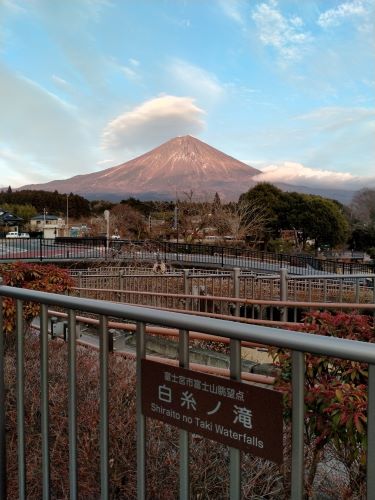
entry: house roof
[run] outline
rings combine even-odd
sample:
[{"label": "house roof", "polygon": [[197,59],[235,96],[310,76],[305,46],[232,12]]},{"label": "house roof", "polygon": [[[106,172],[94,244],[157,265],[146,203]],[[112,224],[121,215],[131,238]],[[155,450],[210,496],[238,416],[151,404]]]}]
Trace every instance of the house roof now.
[{"label": "house roof", "polygon": [[31,218],[30,220],[35,221],[55,221],[59,219],[57,216],[53,215],[45,214],[47,215],[42,214],[40,215],[38,215]]},{"label": "house roof", "polygon": [[0,208],[0,224],[3,225],[15,225],[23,221],[23,218],[17,216]]}]

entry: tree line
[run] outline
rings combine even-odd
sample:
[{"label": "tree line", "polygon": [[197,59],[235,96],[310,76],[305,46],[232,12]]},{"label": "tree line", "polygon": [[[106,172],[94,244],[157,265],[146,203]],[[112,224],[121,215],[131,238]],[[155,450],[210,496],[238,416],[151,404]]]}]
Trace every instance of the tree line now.
[{"label": "tree line", "polygon": [[0,205],[2,209],[6,203],[9,207],[13,207],[13,213],[22,217],[22,214],[19,213],[20,206],[29,206],[33,207],[37,213],[43,213],[45,209],[49,213],[62,216],[66,214],[68,202],[69,217],[77,218],[87,216],[91,214],[90,202],[82,196],[73,193],[67,194],[61,194],[56,191],[52,192],[40,190],[27,190],[13,191],[10,187],[5,191],[0,192]]},{"label": "tree line", "polygon": [[105,210],[111,210],[111,232],[118,232],[123,238],[180,238],[185,241],[193,242],[203,238],[214,228],[217,237],[245,240],[254,246],[272,251],[290,251],[282,237],[283,231],[288,231],[294,235],[292,246],[294,250],[303,251],[313,245],[317,249],[340,247],[346,245],[353,250],[368,251],[371,255],[375,254],[375,189],[363,189],[356,193],[350,206],[345,206],[337,201],[314,195],[283,191],[269,183],[260,183],[240,196],[238,202],[222,203],[217,192],[211,200],[203,200],[196,197],[193,192],[188,192],[173,201],[142,201],[132,197],[125,199],[118,203],[102,200],[90,201],[76,194],[61,194],[56,192],[25,190],[13,192],[10,186],[6,191],[0,192],[0,207],[21,217],[25,220],[45,210],[51,214],[65,216],[69,204],[69,217],[78,220],[90,217],[100,221]]}]

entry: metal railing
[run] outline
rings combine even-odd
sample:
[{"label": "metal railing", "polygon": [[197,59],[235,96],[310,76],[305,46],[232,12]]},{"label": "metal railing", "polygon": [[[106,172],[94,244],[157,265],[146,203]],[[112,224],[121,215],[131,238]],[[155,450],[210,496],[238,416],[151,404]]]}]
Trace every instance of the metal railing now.
[{"label": "metal railing", "polygon": [[[246,300],[311,302],[344,303],[364,303],[375,304],[375,274],[357,275],[319,275],[303,276],[289,275],[285,269],[274,275],[257,275],[235,268],[231,271],[213,272],[193,269],[173,270],[160,274],[145,270],[128,269],[123,267],[116,269],[103,267],[95,273],[93,269],[86,271],[70,271],[82,296],[127,302],[137,304],[183,309],[182,295],[194,295],[188,300],[189,309],[202,310],[200,303],[209,312],[228,313],[232,299],[246,299],[232,314],[247,316],[251,312],[244,309]],[[215,297],[226,297],[226,303],[222,300],[215,301]],[[147,303],[147,295],[151,299]],[[297,316],[296,307],[293,312]]]},{"label": "metal railing", "polygon": [[135,262],[147,261],[152,262],[159,259],[166,263],[183,266],[203,266],[216,268],[238,267],[255,271],[261,271],[270,273],[278,272],[280,268],[286,268],[290,274],[302,275],[323,274],[331,273],[338,274],[374,273],[374,263],[342,262],[335,260],[318,259],[312,256],[279,254],[236,247],[227,247],[182,243],[161,242],[151,240],[141,241],[119,240],[111,240],[107,242],[105,238],[72,238],[40,239],[30,239],[20,238],[0,240],[0,260],[37,260],[41,261],[84,260],[90,259]]},{"label": "metal railing", "polygon": [[[110,424],[108,414],[108,318],[116,318],[136,322],[137,364],[137,485],[138,499],[146,498],[146,457],[145,453],[146,433],[146,422],[141,403],[141,360],[146,357],[145,327],[150,324],[174,328],[179,330],[179,356],[180,366],[189,367],[189,331],[200,332],[210,335],[225,337],[230,340],[231,378],[239,379],[241,341],[254,342],[292,350],[292,476],[291,499],[302,499],[304,486],[304,402],[305,352],[369,363],[368,387],[367,468],[367,498],[375,498],[375,344],[256,326],[248,325],[157,310],[65,296],[16,288],[0,286],[0,296],[16,299],[16,327],[15,331],[17,348],[16,371],[17,426],[18,438],[17,442],[19,498],[27,499],[26,480],[24,392],[25,385],[24,362],[24,331],[23,308],[25,300],[40,303],[41,422],[43,499],[50,498],[50,478],[49,440],[48,307],[53,306],[67,311],[69,332],[75,332],[77,310],[99,315],[100,409],[100,471],[101,499],[109,499],[109,448],[108,429]],[[68,366],[69,482],[71,499],[78,499],[77,458],[77,426],[76,355],[77,343],[75,335],[68,335]],[[0,498],[6,498],[6,432],[4,370],[4,318],[1,312],[0,322]],[[188,500],[189,496],[189,449],[186,431],[180,431],[180,498]],[[230,495],[232,499],[240,498],[241,479],[239,474],[240,454],[235,450],[230,455]]]}]

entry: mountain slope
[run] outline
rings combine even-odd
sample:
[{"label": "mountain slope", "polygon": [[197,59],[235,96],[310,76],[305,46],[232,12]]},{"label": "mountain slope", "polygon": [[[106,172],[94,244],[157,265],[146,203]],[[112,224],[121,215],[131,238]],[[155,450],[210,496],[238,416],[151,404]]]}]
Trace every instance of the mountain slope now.
[{"label": "mountain slope", "polygon": [[185,136],[172,139],[158,147],[140,156],[125,163],[94,173],[76,176],[69,179],[53,181],[43,184],[24,186],[19,189],[41,189],[50,191],[69,192],[77,193],[90,198],[99,197],[124,198],[128,196],[134,196],[140,198],[174,198],[177,193],[180,197],[183,191],[192,191],[197,195],[203,196],[207,195],[212,196],[216,191],[224,200],[237,200],[240,194],[256,184],[251,177],[261,172],[245,164],[197,139],[190,136]]}]

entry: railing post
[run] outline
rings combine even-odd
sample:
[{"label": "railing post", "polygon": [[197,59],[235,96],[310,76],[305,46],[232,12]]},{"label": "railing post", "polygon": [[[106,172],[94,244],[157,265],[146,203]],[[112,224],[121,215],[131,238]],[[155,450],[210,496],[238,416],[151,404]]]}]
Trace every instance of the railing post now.
[{"label": "railing post", "polygon": [[292,460],[291,483],[291,500],[300,500],[303,498],[304,484],[304,387],[305,367],[304,352],[292,351]]},{"label": "railing post", "polygon": [[43,499],[48,499],[50,496],[50,465],[49,442],[49,395],[48,372],[48,308],[46,304],[41,305],[40,324],[40,371],[41,393],[41,427],[42,449],[42,475]]},{"label": "railing post", "polygon": [[368,386],[368,398],[367,421],[367,499],[375,498],[375,365],[371,364],[369,365]]},{"label": "railing post", "polygon": [[70,500],[76,500],[78,497],[77,474],[77,412],[76,410],[77,404],[76,372],[76,337],[73,333],[76,329],[76,320],[74,310],[68,310],[68,322],[70,335],[68,337],[68,385],[69,389],[68,398],[68,422],[69,444],[69,470]]},{"label": "railing post", "polygon": [[[280,302],[284,302],[288,300],[288,276],[287,269],[281,267],[280,272]],[[280,316],[281,321],[286,322],[288,318],[288,313],[287,306],[282,306],[281,309],[281,318]]]},{"label": "railing post", "polygon": [[[0,498],[7,498],[7,473],[6,462],[7,464],[6,455],[6,425],[5,404],[5,400],[4,361],[4,331],[3,308],[3,303],[1,295],[0,298]],[[0,287],[3,283],[3,279],[0,276]]]},{"label": "railing post", "polygon": [[[101,500],[108,500],[109,496],[109,458],[108,453],[109,435],[108,412],[108,327],[108,318],[105,316],[100,316],[99,321],[99,341],[100,349],[99,353],[100,361],[100,474]],[[75,336],[75,332],[69,332],[69,336]]]},{"label": "railing post", "polygon": [[146,497],[146,419],[142,411],[141,362],[146,355],[145,340],[145,324],[142,322],[138,322],[136,329],[136,388],[136,425],[137,433],[136,437],[137,443],[137,500],[144,500]]},{"label": "railing post", "polygon": [[[189,269],[185,269],[183,270],[184,288],[184,296],[191,295],[191,293],[189,281]],[[185,297],[185,310],[189,310],[190,308],[190,299],[187,297]]]},{"label": "railing post", "polygon": [[[236,267],[234,268],[233,269],[233,297],[235,298],[239,298],[240,296],[240,268]],[[238,301],[236,301],[235,306],[235,316],[240,316],[240,305]]]},{"label": "railing post", "polygon": [[17,442],[18,464],[18,476],[19,500],[26,500],[26,471],[25,448],[25,425],[24,421],[25,417],[24,398],[24,333],[23,310],[23,304],[21,300],[17,299],[16,302],[16,347],[16,385],[17,407]]},{"label": "railing post", "polygon": [[[43,257],[43,251],[42,242],[43,238],[39,238],[39,259],[42,263]],[[44,237],[44,234],[43,235]]]},{"label": "railing post", "polygon": [[[241,496],[241,450],[234,448],[229,448],[230,456],[230,500],[240,500]],[[230,379],[240,381],[241,379],[241,341],[232,339],[230,341]]]},{"label": "railing post", "polygon": [[[179,500],[189,500],[190,496],[189,471],[189,432],[180,428],[179,433],[180,463],[179,473]],[[183,368],[189,368],[189,332],[185,330],[179,330],[179,366]]]}]

